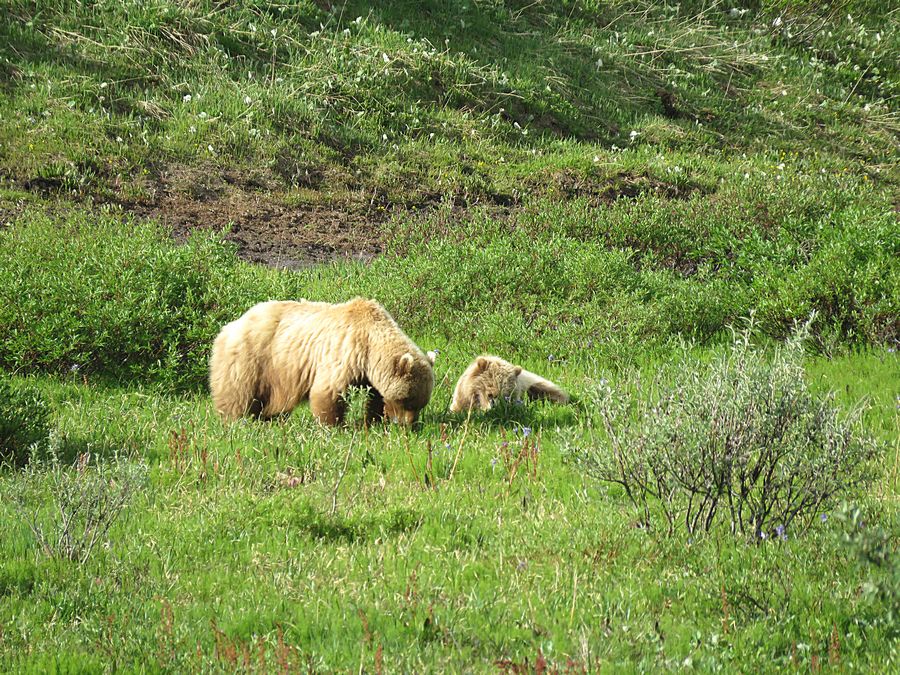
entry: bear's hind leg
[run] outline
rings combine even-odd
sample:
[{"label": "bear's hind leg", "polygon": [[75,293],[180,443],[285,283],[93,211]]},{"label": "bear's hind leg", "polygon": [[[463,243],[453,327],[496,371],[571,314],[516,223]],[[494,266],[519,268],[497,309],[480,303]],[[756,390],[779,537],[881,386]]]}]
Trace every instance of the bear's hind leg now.
[{"label": "bear's hind leg", "polygon": [[317,390],[314,388],[310,393],[309,397],[310,409],[314,416],[323,424],[334,426],[341,424],[343,421],[346,408],[346,404],[341,396],[335,394],[329,390]]}]

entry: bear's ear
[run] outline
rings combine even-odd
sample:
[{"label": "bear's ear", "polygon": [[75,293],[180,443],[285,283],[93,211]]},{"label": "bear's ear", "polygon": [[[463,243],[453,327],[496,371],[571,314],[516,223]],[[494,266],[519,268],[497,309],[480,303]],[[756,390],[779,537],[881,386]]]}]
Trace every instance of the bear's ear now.
[{"label": "bear's ear", "polygon": [[514,369],[514,373],[515,377],[519,377],[523,371],[522,367],[518,366],[517,365]]},{"label": "bear's ear", "polygon": [[428,351],[427,353],[427,357],[432,365],[434,365],[436,360],[437,352],[438,351]]},{"label": "bear's ear", "polygon": [[479,374],[487,369],[489,365],[489,361],[483,357],[478,357],[476,360],[476,366],[473,374]]},{"label": "bear's ear", "polygon": [[403,376],[409,374],[412,368],[414,362],[414,358],[412,354],[407,352],[397,359],[395,366],[395,371],[398,376]]}]

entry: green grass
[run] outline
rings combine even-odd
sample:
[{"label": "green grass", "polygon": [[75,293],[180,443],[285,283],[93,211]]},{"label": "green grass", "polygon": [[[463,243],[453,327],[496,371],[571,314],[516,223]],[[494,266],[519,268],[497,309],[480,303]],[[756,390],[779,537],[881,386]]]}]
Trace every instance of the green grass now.
[{"label": "green grass", "polygon": [[[634,527],[635,517],[620,498],[573,470],[561,453],[560,431],[581,424],[573,414],[538,406],[519,422],[464,421],[445,413],[450,389],[440,387],[419,434],[409,437],[398,430],[321,430],[304,409],[283,425],[240,424],[226,429],[214,416],[207,397],[169,398],[143,391],[100,389],[74,381],[39,381],[57,411],[59,453],[91,452],[108,459],[118,450],[151,464],[151,478],[110,534],[110,543],[83,565],[45,560],[31,549],[29,532],[4,502],[3,552],[3,614],[17,619],[5,629],[5,667],[34,666],[52,654],[97,655],[101,662],[170,668],[231,667],[224,646],[217,653],[215,627],[240,649],[249,645],[255,666],[261,640],[268,664],[278,659],[278,630],[301,662],[328,669],[372,668],[380,645],[386,669],[453,669],[505,659],[533,662],[538,653],[562,666],[570,659],[587,667],[673,667],[692,661],[704,670],[719,666],[768,670],[790,666],[793,651],[801,665],[827,656],[834,624],[838,630],[841,662],[848,667],[882,669],[897,658],[890,627],[879,621],[877,604],[858,589],[869,578],[837,540],[831,523],[819,524],[801,538],[758,546],[723,535],[695,539],[659,537]],[[897,481],[895,386],[899,364],[879,352],[812,365],[816,385],[830,388],[876,368],[884,375],[866,388],[873,400],[868,427],[883,440],[895,440],[886,463]],[[503,439],[520,448],[522,422],[540,430],[538,460],[511,475],[504,461]],[[876,489],[880,519],[895,523],[896,485],[886,478]],[[288,488],[278,480],[279,471],[302,479],[302,484]],[[334,493],[348,451],[350,467]],[[7,474],[4,490],[23,477]],[[434,455],[428,472],[427,445]]]},{"label": "green grass", "polygon": [[[170,165],[203,164],[264,169],[276,177],[279,193],[312,187],[326,200],[348,193],[379,194],[390,203],[422,203],[447,194],[470,202],[514,198],[529,182],[543,189],[561,167],[585,176],[594,155],[602,164],[616,160],[616,147],[668,153],[711,153],[732,166],[746,153],[788,163],[813,160],[831,168],[854,167],[897,185],[893,157],[897,148],[897,16],[867,2],[819,15],[802,3],[785,13],[775,2],[735,19],[720,4],[631,2],[503,5],[491,2],[346,2],[325,11],[307,0],[272,5],[252,3],[94,3],[89,7],[56,1],[9,2],[1,24],[0,153],[8,180],[54,191],[141,203],[159,171]],[[771,23],[780,15],[786,20],[778,30]],[[695,168],[681,164],[689,181]]]},{"label": "green grass", "polygon": [[[6,0],[0,12],[0,366],[16,387],[37,389],[49,403],[51,438],[28,467],[0,471],[0,671],[280,671],[286,666],[327,671],[538,671],[542,661],[561,670],[897,670],[896,597],[872,591],[897,582],[890,569],[861,562],[837,514],[786,540],[749,543],[721,528],[694,538],[644,530],[624,494],[583,474],[568,450],[592,422],[588,393],[601,382],[669,373],[683,353],[710,362],[752,314],[763,346],[782,340],[815,313],[805,370],[814,393],[832,392],[843,413],[864,402],[863,426],[881,444],[870,490],[847,498],[897,547],[900,490],[898,153],[898,15],[876,2],[759,1],[744,15],[722,4],[698,2],[345,2],[122,3]],[[304,406],[284,423],[223,425],[214,415],[204,382],[210,342],[220,326],[260,300],[303,297],[336,302],[355,294],[378,298],[421,347],[439,350],[435,393],[415,434],[392,427],[321,429]],[[369,264],[342,262],[289,272],[246,264],[217,232],[174,241],[165,225],[146,220],[168,171],[183,177],[172,189],[199,204],[225,171],[261,199],[301,210],[315,204],[365,211],[378,226],[385,252]],[[147,480],[84,565],[42,552],[23,515],[53,523],[56,483],[85,452],[109,469],[146,465]],[[576,395],[575,406],[510,406],[468,419],[447,413],[453,385],[465,366],[480,352],[494,352],[556,381]],[[514,468],[514,457],[533,441],[539,450]]]}]

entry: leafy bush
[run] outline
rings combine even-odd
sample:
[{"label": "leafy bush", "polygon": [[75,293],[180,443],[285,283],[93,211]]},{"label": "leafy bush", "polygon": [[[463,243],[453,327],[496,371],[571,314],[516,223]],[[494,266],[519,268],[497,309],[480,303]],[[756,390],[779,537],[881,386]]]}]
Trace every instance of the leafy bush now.
[{"label": "leafy bush", "polygon": [[202,382],[206,366],[206,352],[218,319],[216,291],[221,280],[227,278],[235,260],[227,247],[215,238],[193,238],[184,245],[175,244],[164,232],[150,224],[133,225],[112,217],[73,216],[61,223],[36,213],[0,233],[0,365],[10,369],[104,374],[122,379],[156,379],[178,384]]},{"label": "leafy bush", "polygon": [[801,340],[799,334],[769,357],[751,345],[749,329],[735,340],[729,351],[706,368],[685,359],[680,363],[674,383],[656,382],[657,395],[649,397],[637,381],[629,382],[627,390],[617,392],[604,382],[594,390],[591,403],[600,424],[591,446],[572,451],[583,467],[601,480],[620,485],[631,502],[640,509],[643,524],[649,528],[661,512],[670,535],[681,525],[690,533],[708,531],[724,521],[735,532],[763,539],[774,535],[786,539],[788,529],[806,524],[829,507],[836,497],[851,493],[874,477],[868,461],[875,455],[876,444],[859,430],[859,411],[842,420],[830,399],[822,400],[812,396],[804,382]]},{"label": "leafy bush", "polygon": [[56,459],[46,462],[34,462],[18,480],[12,483],[11,496],[14,505],[31,530],[41,550],[49,557],[60,558],[84,563],[96,548],[107,540],[109,531],[138,488],[147,482],[147,471],[145,465],[119,460],[108,463],[92,461],[89,453],[82,453],[73,466],[64,465]]},{"label": "leafy bush", "polygon": [[33,447],[46,441],[49,434],[49,406],[40,392],[28,387],[15,385],[4,377],[0,377],[0,463],[9,462],[15,465],[21,465],[26,462]]}]

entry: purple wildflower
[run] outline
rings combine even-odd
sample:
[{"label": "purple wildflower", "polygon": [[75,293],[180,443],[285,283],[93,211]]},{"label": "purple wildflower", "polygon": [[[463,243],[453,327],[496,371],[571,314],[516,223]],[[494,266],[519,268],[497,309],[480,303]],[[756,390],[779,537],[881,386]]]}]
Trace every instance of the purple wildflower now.
[{"label": "purple wildflower", "polygon": [[527,438],[531,434],[532,430],[530,427],[523,427],[522,431],[523,433],[523,437]]},{"label": "purple wildflower", "polygon": [[784,541],[788,540],[785,531],[785,525],[779,524],[775,530],[776,535]]},{"label": "purple wildflower", "polygon": [[823,523],[827,521],[828,517],[829,516],[825,513],[823,513],[820,515],[820,519]]}]

